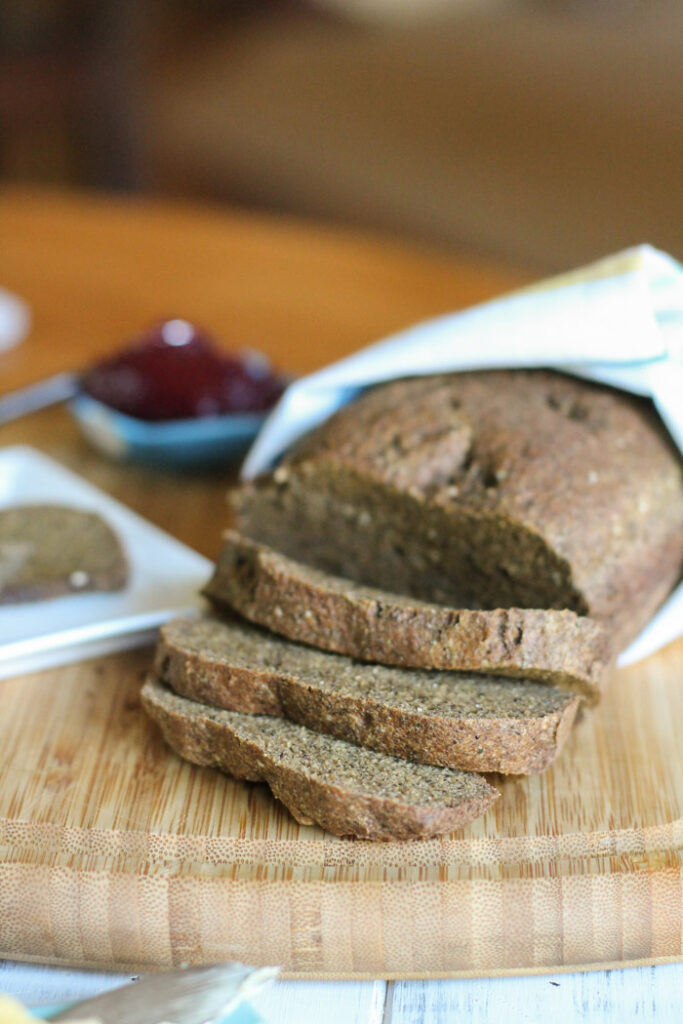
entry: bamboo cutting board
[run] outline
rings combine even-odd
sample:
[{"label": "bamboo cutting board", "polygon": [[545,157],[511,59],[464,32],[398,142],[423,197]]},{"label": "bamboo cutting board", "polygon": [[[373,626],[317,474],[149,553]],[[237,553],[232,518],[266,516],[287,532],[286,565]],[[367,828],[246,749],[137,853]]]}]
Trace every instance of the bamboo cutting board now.
[{"label": "bamboo cutting board", "polygon": [[[169,752],[139,708],[138,692],[151,652],[123,655],[0,683],[0,956],[124,970],[230,959],[280,964],[290,973],[320,977],[421,977],[683,959],[681,873],[683,777],[679,739],[683,722],[683,642],[618,675],[604,703],[577,725],[556,768],[537,778],[495,780],[503,795],[487,816],[444,840],[404,845],[342,841],[298,824],[259,786],[234,783],[214,771],[184,764]],[[284,220],[166,204],[6,191],[0,198],[0,278],[32,303],[35,326],[27,341],[1,358],[2,387],[18,387],[56,372],[83,366],[153,319],[174,313],[199,319],[230,343],[262,348],[286,369],[303,373],[412,322],[495,295],[526,278],[475,261]],[[34,444],[210,558],[217,554],[230,472],[181,476],[107,462],[86,449],[65,411],[52,410],[0,427],[0,444]]]},{"label": "bamboo cutting board", "polygon": [[540,777],[496,779],[503,797],[483,819],[439,841],[378,844],[338,840],[313,827],[300,827],[261,785],[236,783],[214,771],[185,764],[169,752],[139,707],[138,692],[151,652],[124,655],[3,683],[0,737],[0,956],[123,969],[234,959],[282,965],[288,973],[311,977],[421,977],[657,961],[681,957],[682,912],[680,799],[683,786],[679,731],[683,718],[683,642],[635,667],[619,672],[602,706],[581,720],[556,767]]}]

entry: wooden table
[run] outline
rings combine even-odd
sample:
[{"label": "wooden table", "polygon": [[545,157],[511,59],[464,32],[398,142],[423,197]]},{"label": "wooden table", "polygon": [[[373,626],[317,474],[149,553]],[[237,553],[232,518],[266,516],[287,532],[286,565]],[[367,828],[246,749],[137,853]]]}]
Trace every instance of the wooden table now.
[{"label": "wooden table", "polygon": [[[8,190],[0,196],[0,283],[27,298],[34,312],[34,328],[24,344],[0,357],[0,386],[5,392],[63,369],[76,369],[119,345],[127,337],[154,319],[174,315],[197,320],[210,328],[227,347],[251,346],[267,352],[281,368],[297,373],[308,371],[409,323],[485,299],[523,281],[524,275],[478,263],[310,225],[199,208]],[[224,491],[235,475],[229,467],[209,473],[174,473],[106,462],[86,446],[64,408],[48,410],[0,428],[0,445],[27,443],[47,452],[204,554],[215,557],[225,519]],[[149,655],[120,655],[79,672],[129,678],[140,671]],[[358,1020],[375,1019],[386,994],[383,988],[355,989]],[[680,882],[680,867],[654,858],[646,869]],[[410,1004],[410,989],[396,989],[394,1021],[418,1019],[399,1008]],[[46,686],[46,675],[25,678],[26,700]],[[659,960],[678,959],[675,951],[664,943]],[[30,957],[26,950],[5,945],[4,950]],[[35,959],[57,960],[38,949]]]}]

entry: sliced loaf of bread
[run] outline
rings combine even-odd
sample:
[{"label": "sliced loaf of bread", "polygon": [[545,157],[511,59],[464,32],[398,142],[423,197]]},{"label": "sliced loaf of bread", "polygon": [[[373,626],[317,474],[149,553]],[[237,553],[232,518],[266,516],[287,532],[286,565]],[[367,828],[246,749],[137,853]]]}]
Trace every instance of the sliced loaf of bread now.
[{"label": "sliced loaf of bread", "polygon": [[530,679],[576,691],[595,701],[605,683],[611,661],[610,641],[604,629],[596,622],[566,610],[542,609],[454,609],[363,586],[304,565],[229,530],[212,578],[204,592],[213,603],[233,608],[245,617],[295,641],[379,664],[473,672]]},{"label": "sliced loaf of bread", "polygon": [[239,712],[280,716],[362,746],[413,761],[475,771],[510,773],[538,773],[549,766],[562,748],[575,717],[581,697],[539,683],[481,675],[396,668],[360,663],[345,656],[317,651],[273,635],[239,619],[211,619],[177,619],[161,627],[154,668],[155,674],[178,694],[211,706]]},{"label": "sliced loaf of bread", "polygon": [[301,824],[317,824],[336,835],[378,840],[402,840],[433,837],[454,830],[482,814],[499,795],[482,776],[429,765],[417,765],[315,732],[285,719],[213,709],[175,694],[152,677],[142,687],[142,702],[149,715],[158,723],[168,744],[183,758],[196,764],[217,767],[238,779],[267,782],[273,793]]},{"label": "sliced loaf of bread", "polygon": [[275,471],[233,491],[232,500],[238,528],[245,534],[309,565],[379,588],[454,607],[566,608],[602,621],[620,644],[636,636],[683,572],[683,475],[680,455],[648,402],[620,391],[548,371],[508,370],[459,373],[399,380],[368,390],[296,445]]}]

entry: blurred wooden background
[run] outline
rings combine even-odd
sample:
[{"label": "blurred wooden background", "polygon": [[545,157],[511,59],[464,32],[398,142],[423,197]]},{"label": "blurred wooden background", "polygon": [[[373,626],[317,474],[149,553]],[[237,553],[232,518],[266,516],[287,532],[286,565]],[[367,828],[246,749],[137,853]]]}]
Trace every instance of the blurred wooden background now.
[{"label": "blurred wooden background", "polygon": [[491,256],[542,271],[566,267],[645,240],[683,257],[681,167],[683,163],[683,4],[678,0],[422,0],[196,0],[3,0],[0,10],[0,174],[5,179],[64,183],[206,198],[376,229],[442,246]]}]

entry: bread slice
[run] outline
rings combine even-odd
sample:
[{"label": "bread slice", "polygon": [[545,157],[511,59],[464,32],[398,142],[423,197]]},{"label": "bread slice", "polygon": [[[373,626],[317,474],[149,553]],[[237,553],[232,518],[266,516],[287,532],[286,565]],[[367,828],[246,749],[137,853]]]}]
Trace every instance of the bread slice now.
[{"label": "bread slice", "polygon": [[233,491],[232,502],[239,531],[293,558],[367,585],[454,607],[566,608],[601,621],[619,644],[635,637],[683,572],[683,480],[681,457],[649,402],[613,389],[547,371],[507,370],[459,373],[399,380],[368,390],[311,433],[271,473]]},{"label": "bread slice", "polygon": [[87,591],[115,591],[125,587],[128,572],[126,559],[117,536],[112,529],[98,514],[71,507],[51,505],[11,506],[0,511],[0,604],[27,602]]},{"label": "bread slice", "polygon": [[211,706],[239,712],[280,716],[362,746],[413,761],[475,771],[521,774],[541,772],[556,758],[570,731],[581,697],[539,683],[480,675],[395,668],[359,663],[345,656],[316,651],[269,634],[247,623],[232,619],[225,621],[215,618],[177,619],[161,627],[154,668],[155,674],[178,694]]},{"label": "bread slice", "polygon": [[594,702],[606,680],[611,658],[610,641],[601,625],[569,611],[542,609],[457,610],[363,586],[304,565],[229,530],[213,576],[204,593],[217,605],[228,605],[246,618],[298,642],[380,664],[474,672],[530,679],[579,692]]},{"label": "bread slice", "polygon": [[482,814],[499,795],[481,776],[445,768],[411,763],[315,732],[281,718],[246,714],[210,708],[175,694],[151,677],[142,687],[142,705],[161,728],[166,742],[182,757],[196,764],[217,767],[238,779],[264,781],[301,824],[317,824],[336,835],[378,840],[402,840],[433,837],[456,829]]}]

